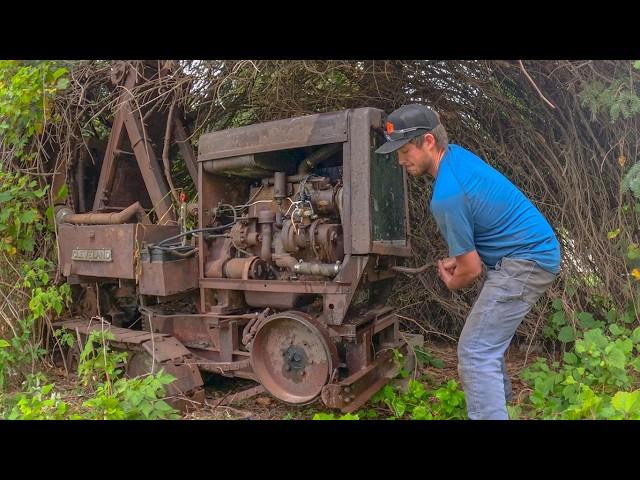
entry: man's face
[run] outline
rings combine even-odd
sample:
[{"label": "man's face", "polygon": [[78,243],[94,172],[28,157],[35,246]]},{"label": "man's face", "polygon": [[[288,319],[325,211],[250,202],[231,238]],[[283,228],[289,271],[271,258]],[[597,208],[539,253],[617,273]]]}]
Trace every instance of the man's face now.
[{"label": "man's face", "polygon": [[427,142],[423,143],[422,147],[417,147],[414,143],[410,142],[399,149],[397,151],[398,162],[400,166],[406,167],[407,173],[414,176],[420,176],[427,173],[433,162],[433,156],[428,149]]}]

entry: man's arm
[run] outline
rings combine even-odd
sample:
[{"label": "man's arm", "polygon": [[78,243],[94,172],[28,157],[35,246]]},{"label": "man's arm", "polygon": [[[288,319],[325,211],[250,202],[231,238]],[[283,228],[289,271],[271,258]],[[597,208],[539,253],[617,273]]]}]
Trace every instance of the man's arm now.
[{"label": "man's arm", "polygon": [[451,259],[438,260],[438,274],[441,279],[450,290],[455,290],[469,286],[482,274],[482,263],[476,250],[463,254],[455,257],[455,266],[452,275],[451,270]]}]

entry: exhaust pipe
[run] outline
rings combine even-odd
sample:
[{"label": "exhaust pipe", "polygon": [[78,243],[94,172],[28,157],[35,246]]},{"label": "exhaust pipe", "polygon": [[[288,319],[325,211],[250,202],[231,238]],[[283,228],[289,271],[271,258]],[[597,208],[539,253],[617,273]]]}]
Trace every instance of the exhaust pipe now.
[{"label": "exhaust pipe", "polygon": [[142,223],[149,223],[148,217],[138,201],[134,203],[120,212],[108,213],[90,213],[76,214],[69,208],[65,206],[58,209],[55,217],[58,224],[66,223],[77,224],[97,225],[106,224],[123,224],[136,215],[138,221]]}]

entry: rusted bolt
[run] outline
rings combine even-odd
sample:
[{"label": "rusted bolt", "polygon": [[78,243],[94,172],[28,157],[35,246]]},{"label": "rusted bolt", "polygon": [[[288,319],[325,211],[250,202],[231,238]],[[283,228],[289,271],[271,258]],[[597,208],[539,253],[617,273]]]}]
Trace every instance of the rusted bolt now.
[{"label": "rusted bolt", "polygon": [[344,388],[344,392],[346,393],[350,393],[351,389],[350,391],[350,386],[349,388],[348,386]]},{"label": "rusted bolt", "polygon": [[345,403],[350,403],[351,401],[351,397],[347,396],[349,397],[345,397],[344,400]]}]

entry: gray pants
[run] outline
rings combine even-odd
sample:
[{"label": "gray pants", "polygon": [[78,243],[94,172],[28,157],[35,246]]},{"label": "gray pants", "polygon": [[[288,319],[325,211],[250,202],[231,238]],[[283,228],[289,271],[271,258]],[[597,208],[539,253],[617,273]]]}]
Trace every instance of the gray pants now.
[{"label": "gray pants", "polygon": [[469,419],[508,419],[506,402],[511,396],[511,383],[505,367],[504,354],[522,320],[538,299],[554,281],[556,275],[539,267],[532,261],[505,257],[496,265],[495,269],[488,270],[484,285],[466,321],[458,343],[458,369],[466,399]]}]

